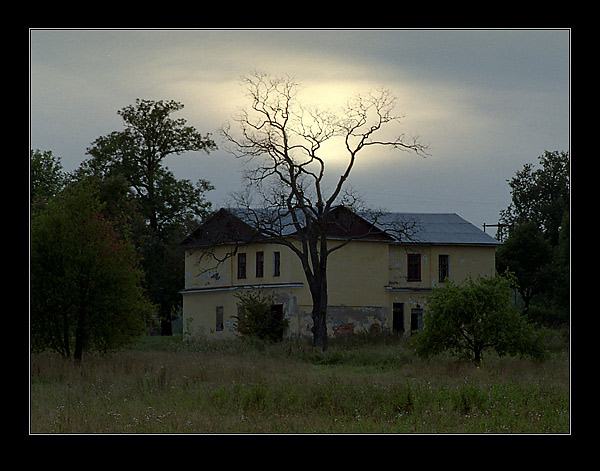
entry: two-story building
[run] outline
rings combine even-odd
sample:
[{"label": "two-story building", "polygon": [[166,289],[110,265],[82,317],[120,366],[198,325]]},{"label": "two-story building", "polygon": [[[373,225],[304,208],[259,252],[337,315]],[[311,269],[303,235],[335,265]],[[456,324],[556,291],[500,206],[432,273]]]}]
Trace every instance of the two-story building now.
[{"label": "two-story building", "polygon": [[[386,213],[384,219],[414,221],[415,232],[407,243],[388,232],[383,224],[368,236],[353,240],[329,255],[328,262],[328,299],[327,322],[329,335],[354,332],[375,327],[405,333],[420,329],[427,298],[433,287],[443,286],[447,279],[461,284],[470,273],[475,278],[479,275],[493,275],[495,270],[495,250],[499,242],[456,214],[400,213]],[[266,290],[275,295],[274,315],[285,316],[289,323],[284,336],[312,336],[312,301],[300,260],[291,249],[283,245],[251,236],[256,231],[234,211],[221,209],[182,242],[185,248],[185,286],[183,290],[183,323],[184,339],[199,336],[229,338],[237,335],[234,316],[238,314],[236,293],[248,289]],[[331,233],[331,244],[340,243],[345,234]],[[288,241],[300,244],[290,232]]]}]

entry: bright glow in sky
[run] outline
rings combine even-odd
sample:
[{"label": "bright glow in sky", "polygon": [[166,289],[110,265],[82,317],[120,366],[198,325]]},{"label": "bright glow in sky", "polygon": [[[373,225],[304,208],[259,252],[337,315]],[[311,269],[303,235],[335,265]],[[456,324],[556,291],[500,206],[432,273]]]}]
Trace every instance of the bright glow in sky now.
[{"label": "bright glow in sky", "polygon": [[[430,156],[426,158],[382,148],[372,150],[358,161],[349,182],[373,206],[399,211],[456,213],[477,225],[496,222],[500,211],[511,201],[507,181],[527,162],[535,163],[544,150],[570,150],[570,30],[551,30],[32,30],[30,35],[31,83],[30,145],[33,149],[48,150],[61,157],[65,170],[73,170],[86,158],[85,151],[93,140],[123,127],[117,111],[139,99],[176,99],[186,106],[179,114],[203,133],[211,131],[219,144],[217,129],[240,108],[249,105],[238,77],[256,69],[275,75],[289,74],[303,83],[302,104],[318,104],[320,108],[341,105],[354,94],[378,87],[388,88],[397,98],[396,112],[405,116],[402,129],[407,136],[418,135],[429,147]],[[221,149],[210,154],[191,153],[169,158],[168,165],[178,178],[207,179],[217,188],[207,195],[217,209],[241,183],[242,163]],[[332,163],[342,158],[333,154]]]}]

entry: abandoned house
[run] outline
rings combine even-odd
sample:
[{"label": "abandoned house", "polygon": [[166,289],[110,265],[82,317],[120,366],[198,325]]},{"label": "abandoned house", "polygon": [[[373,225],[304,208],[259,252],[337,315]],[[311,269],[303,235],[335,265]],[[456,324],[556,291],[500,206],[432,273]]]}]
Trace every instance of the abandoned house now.
[{"label": "abandoned house", "polygon": [[[327,325],[330,336],[376,328],[408,334],[421,328],[427,297],[433,287],[443,286],[447,279],[460,284],[467,276],[492,275],[495,271],[495,250],[499,242],[456,214],[402,213],[384,213],[373,223],[342,206],[333,211],[333,219],[350,213],[353,223],[352,230],[333,223],[327,237],[333,242],[348,241],[343,247],[330,254],[327,267],[328,287]],[[183,332],[186,339],[200,336],[228,338],[237,336],[235,318],[238,314],[236,292],[248,289],[266,290],[275,296],[275,304],[272,308],[273,315],[285,316],[289,323],[283,335],[288,337],[305,336],[312,337],[312,300],[300,260],[288,247],[273,242],[259,233],[242,214],[234,210],[220,209],[182,242],[185,249],[185,286],[181,293],[183,297]],[[412,230],[408,236],[387,229],[392,221],[401,221]],[[369,228],[362,237],[353,238],[357,227]],[[293,243],[294,228],[283,233]]]}]

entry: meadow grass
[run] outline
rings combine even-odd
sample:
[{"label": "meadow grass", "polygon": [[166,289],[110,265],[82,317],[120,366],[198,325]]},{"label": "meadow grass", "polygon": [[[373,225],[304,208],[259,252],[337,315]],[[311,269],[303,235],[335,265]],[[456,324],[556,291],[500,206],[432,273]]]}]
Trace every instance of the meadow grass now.
[{"label": "meadow grass", "polygon": [[30,406],[30,433],[570,433],[569,362],[567,347],[554,339],[551,356],[543,362],[487,355],[481,368],[443,356],[425,360],[415,357],[405,340],[394,338],[369,339],[356,337],[333,342],[325,353],[315,350],[306,343],[287,341],[272,345],[240,341],[183,343],[180,337],[145,337],[130,349],[106,355],[84,355],[81,366],[52,353],[31,355]]}]

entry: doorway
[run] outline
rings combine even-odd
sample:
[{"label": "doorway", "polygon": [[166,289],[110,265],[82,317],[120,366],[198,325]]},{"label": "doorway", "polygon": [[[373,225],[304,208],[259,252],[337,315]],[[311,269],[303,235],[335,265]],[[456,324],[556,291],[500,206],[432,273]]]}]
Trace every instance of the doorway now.
[{"label": "doorway", "polygon": [[418,308],[420,309],[411,309],[411,333],[413,332],[417,332],[423,329],[423,309]]},{"label": "doorway", "polygon": [[404,326],[404,303],[393,303],[392,320],[392,328],[393,332],[404,333],[405,329]]},{"label": "doorway", "polygon": [[282,319],[283,321],[283,304],[272,304],[271,307],[271,315],[278,321],[281,326],[281,329],[277,332],[278,338],[282,339],[284,331],[283,326]]}]

